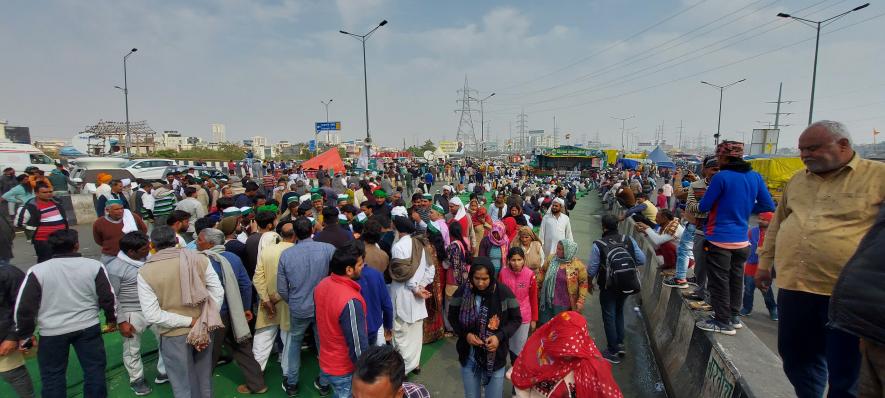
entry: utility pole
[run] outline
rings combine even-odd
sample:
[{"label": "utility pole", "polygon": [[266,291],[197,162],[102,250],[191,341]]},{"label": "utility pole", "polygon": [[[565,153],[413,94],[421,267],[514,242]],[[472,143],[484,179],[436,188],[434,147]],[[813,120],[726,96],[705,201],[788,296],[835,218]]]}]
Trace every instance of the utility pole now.
[{"label": "utility pole", "polygon": [[612,116],[609,116],[613,119],[622,121],[621,122],[621,136],[622,152],[626,152],[625,149],[626,148],[625,143],[625,121],[628,120],[635,118],[635,115],[631,115],[631,116],[623,118],[616,117]]},{"label": "utility pole", "polygon": [[746,80],[745,78],[725,85],[718,85],[710,83],[705,81],[701,81],[701,83],[714,87],[720,91],[719,106],[717,127],[717,131],[714,137],[714,146],[718,146],[721,130],[721,126],[722,106],[723,100],[724,90],[729,87],[742,82]]},{"label": "utility pole", "polygon": [[679,131],[678,148],[679,146],[680,152],[682,149],[682,142],[683,126],[683,122],[684,121],[680,120]]},{"label": "utility pole", "polygon": [[777,101],[770,101],[766,103],[771,103],[776,104],[776,113],[767,113],[769,114],[773,114],[775,117],[773,126],[769,123],[769,128],[779,129],[781,126],[786,127],[790,125],[780,125],[780,115],[791,115],[794,113],[788,112],[781,112],[781,104],[790,104],[796,101],[782,100],[782,90],[783,84],[782,82],[779,84],[778,97]]},{"label": "utility pole", "polygon": [[524,153],[528,148],[528,143],[526,138],[527,130],[527,119],[526,121],[527,116],[523,111],[518,115],[518,126],[520,137],[520,148]]},{"label": "utility pole", "polygon": [[553,144],[553,148],[556,148],[558,146],[557,143],[558,140],[557,135],[556,117],[554,114],[553,119]]}]

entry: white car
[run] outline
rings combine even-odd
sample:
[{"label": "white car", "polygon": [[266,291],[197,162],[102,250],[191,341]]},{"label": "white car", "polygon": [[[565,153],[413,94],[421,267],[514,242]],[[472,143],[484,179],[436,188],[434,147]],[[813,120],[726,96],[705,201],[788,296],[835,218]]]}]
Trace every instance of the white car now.
[{"label": "white car", "polygon": [[136,159],[127,162],[120,166],[120,168],[127,170],[137,179],[152,180],[161,180],[164,176],[164,172],[168,166],[174,166],[174,162],[169,159]]}]

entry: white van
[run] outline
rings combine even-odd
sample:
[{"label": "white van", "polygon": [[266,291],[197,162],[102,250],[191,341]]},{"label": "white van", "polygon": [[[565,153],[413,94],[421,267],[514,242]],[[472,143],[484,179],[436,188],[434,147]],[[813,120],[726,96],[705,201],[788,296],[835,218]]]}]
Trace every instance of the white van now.
[{"label": "white van", "polygon": [[32,145],[27,144],[5,143],[0,143],[0,170],[11,167],[15,170],[16,174],[21,174],[27,167],[34,166],[42,170],[47,174],[55,168],[55,161],[46,155],[41,151]]}]

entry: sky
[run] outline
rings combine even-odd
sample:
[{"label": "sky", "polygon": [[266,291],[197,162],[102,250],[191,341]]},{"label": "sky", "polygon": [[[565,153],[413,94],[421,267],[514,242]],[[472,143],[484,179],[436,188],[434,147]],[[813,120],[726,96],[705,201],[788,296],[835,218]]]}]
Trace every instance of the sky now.
[{"label": "sky", "polygon": [[[525,111],[527,128],[552,131],[555,116],[561,144],[599,138],[606,146],[621,147],[621,122],[611,117],[636,117],[625,122],[629,142],[650,142],[661,124],[666,141],[679,143],[693,147],[700,137],[709,146],[717,127],[719,91],[700,81],[723,85],[741,79],[747,80],[725,90],[721,126],[723,138],[749,141],[752,130],[773,122],[779,83],[783,83],[782,127],[780,147],[793,147],[807,122],[816,29],[775,15],[781,11],[812,20],[825,19],[860,5],[866,0],[562,0],[558,1],[282,0],[151,1],[5,0],[0,29],[0,117],[13,125],[29,126],[34,138],[69,138],[100,119],[123,121],[122,72],[122,58],[133,46],[139,50],[127,60],[130,120],[146,120],[155,131],[173,130],[210,140],[210,123],[225,123],[229,141],[265,135],[271,141],[305,142],[313,137],[314,122],[326,120],[322,101],[330,99],[329,119],[341,122],[343,140],[366,136],[360,40],[340,34],[339,29],[363,34],[388,19],[366,42],[370,128],[375,142],[387,146],[455,139],[459,124],[460,93],[466,79],[478,98],[495,95],[484,102],[485,136],[502,142],[518,132],[518,113]],[[885,4],[878,2],[824,26],[821,37],[814,118],[846,122],[855,142],[872,143],[872,129],[885,130],[885,41],[880,28],[885,18]],[[476,135],[480,135],[480,114],[474,113]]]}]

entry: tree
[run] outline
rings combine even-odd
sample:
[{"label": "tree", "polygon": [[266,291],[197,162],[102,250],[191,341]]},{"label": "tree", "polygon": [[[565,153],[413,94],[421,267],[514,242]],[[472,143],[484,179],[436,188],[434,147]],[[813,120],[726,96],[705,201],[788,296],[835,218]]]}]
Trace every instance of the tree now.
[{"label": "tree", "polygon": [[427,139],[424,144],[419,147],[417,146],[411,146],[405,149],[417,157],[422,157],[425,151],[429,151],[434,152],[436,149],[436,145],[432,141],[432,140]]}]

